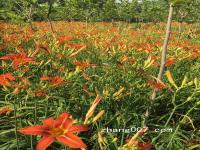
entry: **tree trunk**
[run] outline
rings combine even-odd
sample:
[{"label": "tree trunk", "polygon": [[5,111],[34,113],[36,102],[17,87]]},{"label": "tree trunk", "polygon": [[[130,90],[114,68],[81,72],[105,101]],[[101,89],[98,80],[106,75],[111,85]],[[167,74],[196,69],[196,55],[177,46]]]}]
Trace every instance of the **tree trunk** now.
[{"label": "tree trunk", "polygon": [[85,21],[86,25],[86,31],[88,28],[88,17],[86,15],[86,23]]},{"label": "tree trunk", "polygon": [[182,33],[182,19],[179,23],[178,32],[178,43],[180,41]]},{"label": "tree trunk", "polygon": [[54,33],[53,25],[52,24],[50,16],[52,8],[53,3],[49,1],[48,5],[49,3],[49,8],[47,16],[48,22],[49,22],[52,33]]}]

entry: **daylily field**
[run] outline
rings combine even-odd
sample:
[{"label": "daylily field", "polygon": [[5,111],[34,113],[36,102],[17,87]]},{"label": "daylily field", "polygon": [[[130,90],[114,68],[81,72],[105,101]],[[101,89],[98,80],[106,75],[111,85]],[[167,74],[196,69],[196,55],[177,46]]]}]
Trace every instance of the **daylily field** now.
[{"label": "daylily field", "polygon": [[[102,22],[96,23],[72,22],[58,21],[53,23],[54,33],[47,22],[33,22],[34,29],[24,24],[18,25],[1,22],[0,27],[0,139],[0,150],[68,150],[72,149],[95,150],[200,150],[200,144],[200,29],[200,24],[182,24],[182,32],[179,32],[179,23],[173,22],[172,31],[168,45],[166,66],[162,81],[158,81],[156,77],[159,72],[161,53],[166,27],[166,23],[155,23],[127,24],[119,22],[115,23],[106,23]],[[151,104],[151,97],[153,90],[157,91],[155,102]],[[151,110],[147,121],[144,114],[149,106]],[[116,129],[128,129],[120,132]]]}]

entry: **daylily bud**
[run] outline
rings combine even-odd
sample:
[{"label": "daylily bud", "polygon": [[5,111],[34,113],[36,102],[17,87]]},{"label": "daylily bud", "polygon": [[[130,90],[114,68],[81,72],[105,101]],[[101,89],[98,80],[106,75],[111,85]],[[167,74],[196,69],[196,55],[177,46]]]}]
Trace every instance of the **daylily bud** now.
[{"label": "daylily bud", "polygon": [[92,122],[96,122],[102,115],[103,117],[103,115],[105,112],[105,110],[100,111],[95,117],[94,117]]},{"label": "daylily bud", "polygon": [[85,125],[90,117],[91,119],[92,114],[93,116],[94,111],[98,104],[101,100],[101,98],[98,94],[95,99],[87,113],[86,116],[84,123]]},{"label": "daylily bud", "polygon": [[168,80],[177,90],[178,88],[178,87],[175,83],[173,79],[170,71],[167,71],[166,74]]}]

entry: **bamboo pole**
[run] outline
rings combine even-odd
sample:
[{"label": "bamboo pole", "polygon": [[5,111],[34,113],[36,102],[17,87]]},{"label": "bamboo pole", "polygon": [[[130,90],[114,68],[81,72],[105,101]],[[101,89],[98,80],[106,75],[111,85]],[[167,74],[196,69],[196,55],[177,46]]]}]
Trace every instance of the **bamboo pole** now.
[{"label": "bamboo pole", "polygon": [[[171,3],[169,9],[168,22],[167,20],[166,32],[164,41],[162,51],[161,59],[161,63],[159,71],[157,78],[158,80],[162,80],[162,77],[164,72],[166,61],[167,52],[168,44],[171,32],[172,17],[173,15],[173,3]],[[151,100],[149,106],[146,111],[145,115],[145,119],[144,126],[146,126],[147,121],[149,117],[150,112],[153,105],[156,97],[157,91],[158,90],[154,89],[152,94],[151,96]]]}]

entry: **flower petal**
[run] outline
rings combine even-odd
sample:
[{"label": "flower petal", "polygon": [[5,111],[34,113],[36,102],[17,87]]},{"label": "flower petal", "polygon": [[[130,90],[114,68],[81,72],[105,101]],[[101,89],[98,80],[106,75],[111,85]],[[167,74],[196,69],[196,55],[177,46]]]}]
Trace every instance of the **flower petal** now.
[{"label": "flower petal", "polygon": [[52,77],[44,76],[39,79],[41,80],[50,80],[51,78]]},{"label": "flower petal", "polygon": [[48,132],[48,128],[43,126],[38,125],[36,126],[26,127],[18,130],[18,132],[22,133],[23,134],[37,135],[41,135],[44,136],[50,134]]},{"label": "flower petal", "polygon": [[5,76],[5,78],[7,78],[12,81],[13,80],[15,80],[15,77],[11,74],[13,73],[8,73],[4,74]]},{"label": "flower petal", "polygon": [[72,133],[77,132],[81,132],[90,130],[88,129],[90,128],[84,125],[76,125],[69,128],[71,129],[67,130]]},{"label": "flower petal", "polygon": [[81,139],[77,136],[70,133],[68,133],[64,136],[61,136],[56,138],[59,142],[63,143],[63,144],[72,148],[86,148],[87,147]]},{"label": "flower petal", "polygon": [[43,124],[51,128],[52,126],[53,128],[53,126],[55,122],[56,121],[52,118],[48,118],[44,120],[43,119]]},{"label": "flower petal", "polygon": [[10,54],[0,57],[0,59],[5,60],[13,59],[13,55],[11,54]]},{"label": "flower petal", "polygon": [[13,69],[14,68],[16,68],[22,63],[20,61],[16,60],[14,60],[12,64]]},{"label": "flower petal", "polygon": [[63,120],[62,124],[61,124],[64,129],[68,129],[72,126],[73,122],[72,119],[68,119],[70,118]]},{"label": "flower petal", "polygon": [[69,118],[70,114],[67,112],[66,112],[62,113],[62,114],[58,116],[57,121],[56,119],[54,127],[57,127],[64,123],[64,121],[65,121]]},{"label": "flower petal", "polygon": [[26,59],[25,57],[23,61],[26,62],[35,62],[32,58],[28,57]]},{"label": "flower petal", "polygon": [[149,142],[138,142],[138,146],[137,144],[138,148],[138,150],[151,150],[153,145]]},{"label": "flower petal", "polygon": [[38,143],[36,149],[37,150],[44,150],[51,144],[55,141],[55,138],[54,138],[50,136],[46,136],[48,137],[44,136]]}]

